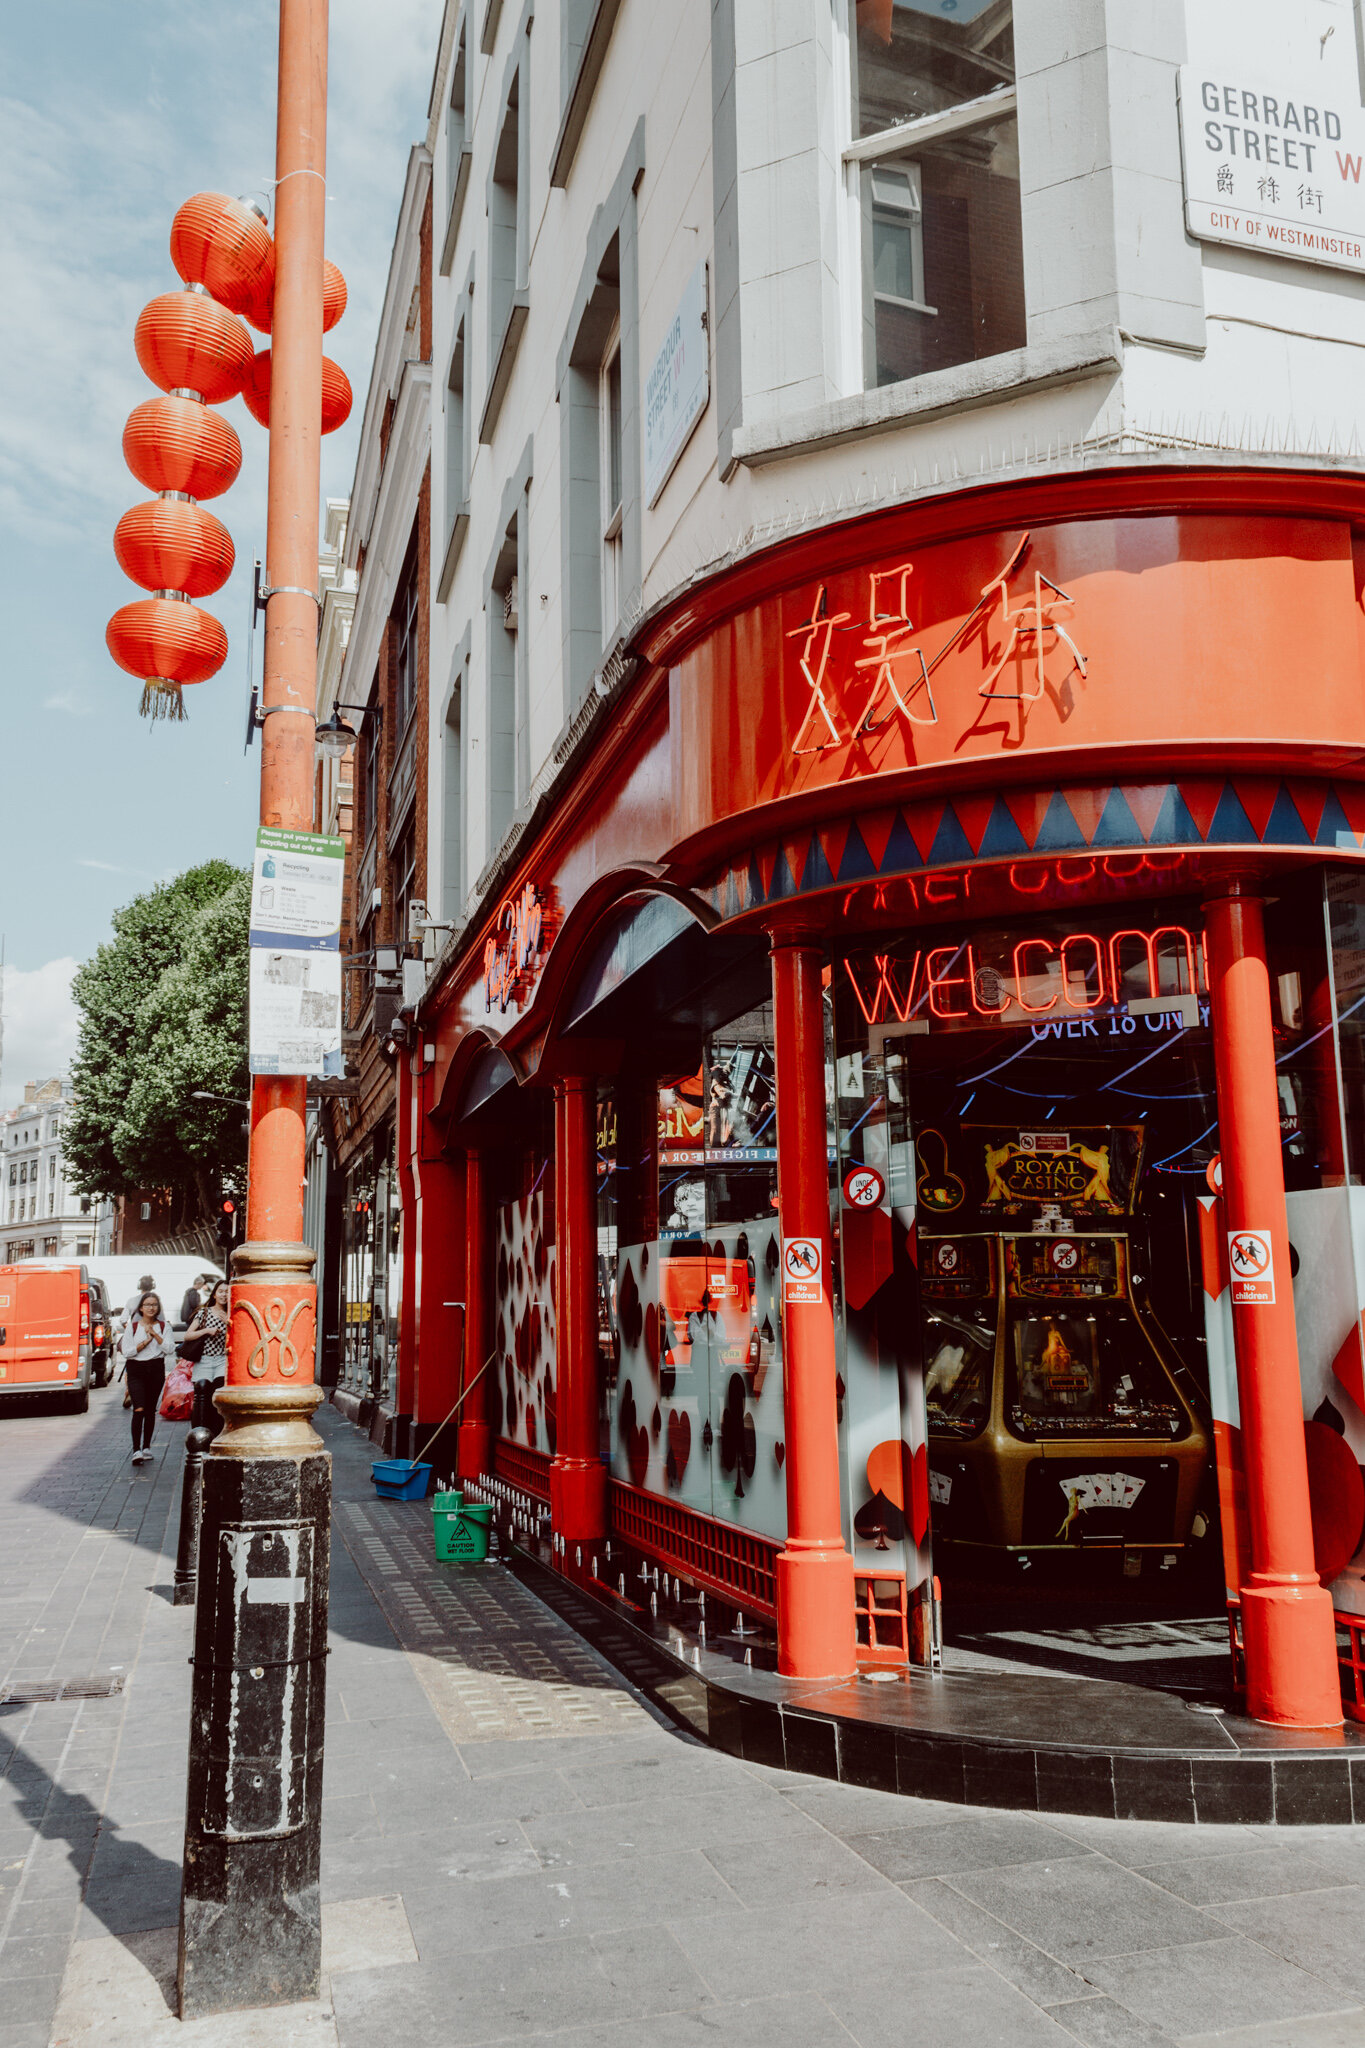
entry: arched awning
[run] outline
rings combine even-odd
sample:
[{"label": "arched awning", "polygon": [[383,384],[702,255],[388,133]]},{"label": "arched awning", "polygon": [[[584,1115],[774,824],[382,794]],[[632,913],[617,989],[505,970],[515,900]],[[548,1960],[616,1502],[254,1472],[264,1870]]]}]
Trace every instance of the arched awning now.
[{"label": "arched awning", "polygon": [[687,905],[671,894],[636,894],[619,903],[590,942],[557,1007],[559,1035],[632,1039],[643,1027],[660,1022],[705,1029],[765,998],[770,984],[765,941],[754,934],[709,933]]},{"label": "arched awning", "polygon": [[518,1077],[510,1059],[495,1045],[487,1045],[471,1063],[458,1097],[454,1114],[456,1121],[461,1121],[486,1109],[506,1089],[516,1087]]}]

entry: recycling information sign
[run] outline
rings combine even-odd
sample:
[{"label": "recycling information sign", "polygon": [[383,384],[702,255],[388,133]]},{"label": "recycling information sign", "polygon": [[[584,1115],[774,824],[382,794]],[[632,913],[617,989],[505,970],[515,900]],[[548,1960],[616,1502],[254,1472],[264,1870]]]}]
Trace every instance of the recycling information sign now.
[{"label": "recycling information sign", "polygon": [[252,1074],[343,1075],[340,936],[345,847],[342,838],[262,827],[257,834],[250,915],[249,1062]]}]

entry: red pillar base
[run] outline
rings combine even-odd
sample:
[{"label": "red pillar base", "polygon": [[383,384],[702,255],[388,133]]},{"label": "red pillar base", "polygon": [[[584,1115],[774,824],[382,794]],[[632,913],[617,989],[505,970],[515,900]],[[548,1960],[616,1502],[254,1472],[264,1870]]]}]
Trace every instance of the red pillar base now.
[{"label": "red pillar base", "polygon": [[1247,1675],[1247,1712],[1255,1719],[1282,1727],[1324,1728],[1342,1726],[1343,1718],[1331,1596],[1321,1584],[1274,1580],[1255,1573],[1241,1591],[1241,1613]]},{"label": "red pillar base", "polygon": [[556,1457],[550,1468],[550,1504],[553,1533],[572,1543],[597,1541],[607,1534],[606,1493],[607,1468],[599,1461]]},{"label": "red pillar base", "polygon": [[779,1674],[795,1678],[836,1678],[852,1675],[856,1668],[853,1558],[840,1546],[790,1541],[776,1561]]},{"label": "red pillar base", "polygon": [[483,1421],[466,1421],[459,1426],[457,1445],[457,1475],[461,1478],[476,1478],[491,1469],[491,1445],[492,1433],[490,1425]]}]

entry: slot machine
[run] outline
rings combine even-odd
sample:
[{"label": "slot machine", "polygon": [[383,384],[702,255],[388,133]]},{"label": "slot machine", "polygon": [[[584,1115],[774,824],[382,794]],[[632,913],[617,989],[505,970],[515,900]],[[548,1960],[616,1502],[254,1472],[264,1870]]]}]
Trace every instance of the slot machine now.
[{"label": "slot machine", "polygon": [[[1188,1542],[1209,1455],[1209,1429],[1189,1374],[1146,1302],[1134,1272],[1132,1233],[1123,1226],[1136,1182],[1137,1157],[1129,1159],[1125,1187],[1072,1189],[1072,1206],[1090,1214],[1064,1215],[1068,1156],[1054,1152],[1040,1177],[1035,1160],[993,1131],[984,1142],[988,1182],[978,1214],[996,1227],[960,1235],[920,1236],[919,1267],[933,1527],[938,1542],[1004,1553],[1179,1550]],[[1100,1148],[1067,1144],[1085,1172]],[[1120,1212],[1112,1223],[1093,1214],[1101,1205]]]}]

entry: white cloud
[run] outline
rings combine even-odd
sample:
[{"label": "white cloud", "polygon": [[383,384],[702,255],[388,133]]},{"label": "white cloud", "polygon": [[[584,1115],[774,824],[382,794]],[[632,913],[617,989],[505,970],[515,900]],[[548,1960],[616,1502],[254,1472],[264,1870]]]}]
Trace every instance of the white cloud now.
[{"label": "white cloud", "polygon": [[28,971],[5,967],[0,1007],[3,1022],[3,1067],[0,1071],[0,1112],[22,1101],[25,1082],[40,1080],[65,1073],[77,1046],[77,1013],[70,987],[78,962],[65,956]]}]

